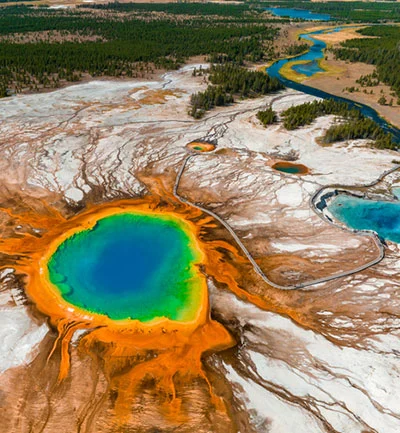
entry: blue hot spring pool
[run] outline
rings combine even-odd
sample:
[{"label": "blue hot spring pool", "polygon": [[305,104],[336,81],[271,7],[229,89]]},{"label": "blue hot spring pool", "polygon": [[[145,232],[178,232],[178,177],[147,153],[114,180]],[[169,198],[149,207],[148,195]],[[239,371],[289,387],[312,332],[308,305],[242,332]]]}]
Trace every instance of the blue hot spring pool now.
[{"label": "blue hot spring pool", "polygon": [[359,230],[373,230],[382,238],[398,243],[400,243],[400,202],[373,201],[342,194],[333,199],[328,205],[328,209],[334,217],[351,228]]},{"label": "blue hot spring pool", "polygon": [[63,241],[51,256],[47,264],[49,280],[67,302],[90,312],[105,315],[114,320],[136,319],[144,322],[163,317],[173,320],[190,320],[199,308],[202,281],[199,277],[196,265],[200,261],[202,256],[193,237],[189,232],[187,224],[179,219],[169,215],[134,213],[120,213],[102,218],[90,229],[77,232]]}]

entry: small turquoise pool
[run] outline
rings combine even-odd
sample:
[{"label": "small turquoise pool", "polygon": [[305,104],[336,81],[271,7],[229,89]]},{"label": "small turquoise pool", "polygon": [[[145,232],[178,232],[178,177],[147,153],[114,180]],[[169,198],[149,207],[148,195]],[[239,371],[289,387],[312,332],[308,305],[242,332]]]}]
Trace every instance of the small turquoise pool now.
[{"label": "small turquoise pool", "polygon": [[174,320],[184,320],[199,308],[199,278],[195,265],[201,255],[189,234],[186,226],[177,218],[157,214],[121,213],[100,219],[93,228],[76,233],[60,244],[48,262],[49,279],[67,302],[90,312],[105,315],[114,320],[135,319],[142,321],[149,321],[156,318],[164,317]]},{"label": "small turquoise pool", "polygon": [[395,242],[400,243],[400,202],[373,201],[342,194],[333,199],[328,205],[328,209],[334,217],[351,228],[359,230],[373,230],[380,236],[385,239]]},{"label": "small turquoise pool", "polygon": [[285,161],[280,161],[271,166],[273,167],[272,168],[278,171],[290,174],[307,174],[308,172],[308,168],[302,164],[297,164]]}]

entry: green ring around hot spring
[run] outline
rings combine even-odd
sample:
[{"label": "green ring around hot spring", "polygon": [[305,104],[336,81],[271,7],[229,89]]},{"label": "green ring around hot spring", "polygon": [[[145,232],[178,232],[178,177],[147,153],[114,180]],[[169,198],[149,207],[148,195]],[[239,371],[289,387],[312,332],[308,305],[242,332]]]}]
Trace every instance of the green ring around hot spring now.
[{"label": "green ring around hot spring", "polygon": [[193,321],[207,298],[207,288],[205,279],[198,269],[198,265],[203,261],[204,257],[190,223],[170,213],[149,213],[142,211],[120,211],[96,220],[93,225],[87,229],[80,229],[67,235],[53,250],[47,261],[47,276],[51,284],[64,301],[87,312],[103,315],[113,320],[136,320],[147,322],[164,318],[181,322]]}]

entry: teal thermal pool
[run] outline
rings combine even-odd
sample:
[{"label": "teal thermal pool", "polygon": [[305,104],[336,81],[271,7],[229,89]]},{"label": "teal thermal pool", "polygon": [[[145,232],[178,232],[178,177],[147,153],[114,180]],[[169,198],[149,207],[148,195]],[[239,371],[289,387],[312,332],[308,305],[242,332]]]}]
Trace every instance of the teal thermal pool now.
[{"label": "teal thermal pool", "polygon": [[382,238],[398,243],[400,243],[400,202],[373,201],[346,195],[339,195],[329,203],[328,208],[329,212],[337,219],[351,228],[359,230],[373,230]]},{"label": "teal thermal pool", "polygon": [[284,161],[283,161],[275,163],[272,167],[272,168],[278,171],[290,174],[307,174],[308,172],[308,168],[302,164],[297,164]]},{"label": "teal thermal pool", "polygon": [[163,317],[173,320],[183,321],[193,319],[202,301],[203,278],[199,276],[196,264],[203,258],[194,237],[190,232],[188,224],[172,215],[136,213],[121,213],[102,218],[90,229],[77,232],[63,241],[54,252],[47,263],[49,280],[57,289],[65,301],[89,312],[105,315],[114,320],[136,319],[144,322]]}]

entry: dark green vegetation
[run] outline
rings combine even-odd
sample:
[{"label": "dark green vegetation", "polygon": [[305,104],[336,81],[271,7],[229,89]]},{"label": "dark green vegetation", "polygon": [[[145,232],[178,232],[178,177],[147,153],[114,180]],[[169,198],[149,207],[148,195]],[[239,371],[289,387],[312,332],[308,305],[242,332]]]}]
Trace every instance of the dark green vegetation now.
[{"label": "dark green vegetation", "polygon": [[292,44],[285,48],[284,53],[287,56],[295,56],[307,51],[310,47],[309,44],[305,43],[301,44]]},{"label": "dark green vegetation", "polygon": [[345,117],[360,118],[362,115],[359,110],[350,110],[347,104],[343,102],[338,102],[332,99],[326,99],[321,101],[314,101],[310,103],[306,103],[299,105],[290,107],[282,113],[284,120],[284,127],[289,130],[293,130],[305,125],[311,124],[317,117],[334,114]]},{"label": "dark green vegetation", "polygon": [[234,5],[234,7],[228,7],[224,4],[212,3],[127,3],[111,2],[107,4],[91,4],[81,5],[80,8],[121,11],[128,12],[134,11],[147,12],[162,12],[179,15],[217,15],[221,17],[227,17],[231,18],[238,17],[242,19],[245,18],[245,14],[250,13],[251,10],[248,4],[244,4]]},{"label": "dark green vegetation", "polygon": [[342,47],[333,50],[336,57],[344,60],[348,60],[352,62],[362,62],[372,64],[376,66],[376,73],[372,75],[362,77],[358,82],[363,86],[373,86],[382,82],[391,86],[391,87],[400,100],[400,52],[399,48],[400,34],[400,26],[380,26],[368,27],[357,31],[365,36],[374,36],[374,38],[351,39],[342,43]]},{"label": "dark green vegetation", "polygon": [[348,22],[369,22],[392,21],[400,21],[400,3],[394,2],[383,2],[371,1],[367,2],[359,1],[353,1],[349,2],[341,1],[313,2],[307,0],[279,1],[264,2],[254,1],[254,4],[261,4],[265,7],[279,6],[283,7],[305,9],[317,13],[330,14],[332,19]]},{"label": "dark green vegetation", "polygon": [[215,65],[211,67],[209,77],[210,84],[204,92],[199,92],[192,95],[190,115],[196,118],[200,118],[205,112],[216,106],[222,106],[234,102],[234,95],[243,98],[260,96],[275,92],[285,87],[275,78],[270,78],[266,73],[255,71],[250,71],[242,67],[232,64],[226,64],[224,65]]},{"label": "dark green vegetation", "polygon": [[371,119],[367,118],[357,109],[350,109],[348,105],[344,102],[338,102],[332,99],[327,99],[322,101],[315,101],[291,107],[282,113],[285,128],[289,130],[293,130],[305,125],[311,124],[317,117],[328,115],[336,115],[341,117],[344,121],[330,127],[323,138],[323,143],[327,144],[350,139],[369,139],[374,140],[374,146],[380,148],[395,149],[396,145],[391,134],[387,133]]},{"label": "dark green vegetation", "polygon": [[265,110],[260,111],[257,113],[257,117],[264,126],[266,126],[275,123],[277,120],[277,116],[275,111],[270,107]]},{"label": "dark green vegetation", "polygon": [[209,79],[213,85],[219,85],[223,88],[224,92],[240,95],[242,97],[251,97],[268,94],[282,89],[285,87],[275,78],[270,78],[266,73],[258,71],[251,71],[241,67],[231,64],[227,64],[225,65],[215,65],[211,67]]},{"label": "dark green vegetation", "polygon": [[191,108],[189,112],[190,115],[195,118],[198,119],[202,117],[206,111],[208,111],[217,106],[224,106],[234,102],[233,95],[227,93],[223,91],[221,86],[213,86],[209,85],[206,90],[202,92],[198,92],[192,95],[190,100]]},{"label": "dark green vegetation", "polygon": [[327,144],[352,139],[369,139],[374,140],[374,147],[381,149],[396,149],[397,145],[393,141],[391,134],[385,132],[371,119],[363,117],[357,119],[347,119],[344,123],[331,126],[326,132],[322,141]]},{"label": "dark green vegetation", "polygon": [[43,87],[54,88],[65,82],[80,80],[83,74],[94,76],[142,77],[158,68],[174,69],[191,56],[206,55],[214,62],[232,62],[239,64],[249,61],[269,60],[273,55],[273,41],[279,30],[269,26],[261,9],[254,9],[247,5],[195,4],[123,4],[113,3],[93,9],[83,8],[67,10],[55,10],[22,6],[9,7],[0,9],[0,93],[3,97],[10,92],[26,90],[37,90]]}]

